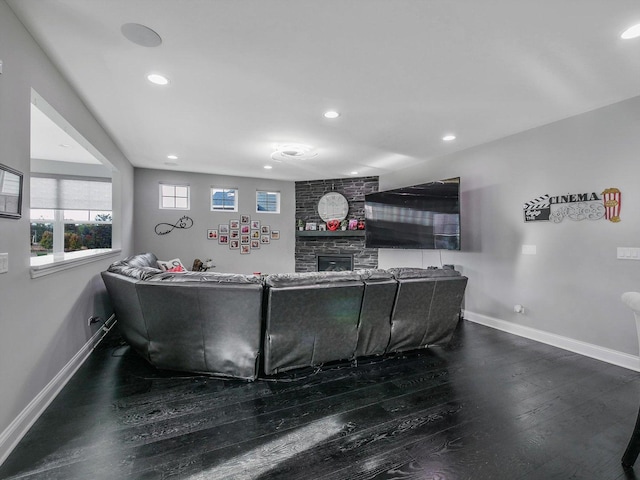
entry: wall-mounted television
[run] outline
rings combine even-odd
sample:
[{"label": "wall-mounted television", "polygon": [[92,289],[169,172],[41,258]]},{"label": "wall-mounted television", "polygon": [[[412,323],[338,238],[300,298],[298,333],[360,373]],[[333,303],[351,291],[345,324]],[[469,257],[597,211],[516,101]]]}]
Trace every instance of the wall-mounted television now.
[{"label": "wall-mounted television", "polygon": [[366,248],[430,249],[460,250],[460,177],[373,193],[365,195]]}]

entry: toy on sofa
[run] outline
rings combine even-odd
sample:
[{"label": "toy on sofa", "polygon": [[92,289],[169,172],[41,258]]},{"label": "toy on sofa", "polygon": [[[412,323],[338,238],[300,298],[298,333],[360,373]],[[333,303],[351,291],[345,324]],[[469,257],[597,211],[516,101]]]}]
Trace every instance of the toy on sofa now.
[{"label": "toy on sofa", "polygon": [[215,267],[215,266],[212,259],[206,259],[204,262],[197,258],[193,261],[192,271],[197,272],[199,271],[202,272],[208,271],[210,269]]}]

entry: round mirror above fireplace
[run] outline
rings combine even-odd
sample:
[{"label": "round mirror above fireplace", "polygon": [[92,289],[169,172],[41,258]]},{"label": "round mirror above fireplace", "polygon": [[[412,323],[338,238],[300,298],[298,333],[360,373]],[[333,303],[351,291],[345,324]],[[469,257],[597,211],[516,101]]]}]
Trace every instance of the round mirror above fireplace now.
[{"label": "round mirror above fireplace", "polygon": [[347,199],[341,194],[337,192],[329,192],[322,196],[317,205],[319,215],[322,220],[326,222],[333,219],[342,220],[346,218],[348,213],[349,207]]}]

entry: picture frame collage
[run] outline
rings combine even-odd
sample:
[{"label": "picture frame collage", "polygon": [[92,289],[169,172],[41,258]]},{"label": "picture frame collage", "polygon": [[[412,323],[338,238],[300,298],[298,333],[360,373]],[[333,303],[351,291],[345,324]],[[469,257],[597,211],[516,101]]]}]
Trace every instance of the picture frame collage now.
[{"label": "picture frame collage", "polygon": [[280,230],[272,230],[270,225],[262,225],[260,220],[251,220],[250,215],[240,215],[239,219],[234,219],[225,224],[219,224],[217,229],[207,229],[207,237],[209,240],[216,241],[221,245],[227,245],[230,250],[239,250],[240,254],[250,254],[252,250],[259,250],[262,246],[270,244],[272,240],[280,240]]}]

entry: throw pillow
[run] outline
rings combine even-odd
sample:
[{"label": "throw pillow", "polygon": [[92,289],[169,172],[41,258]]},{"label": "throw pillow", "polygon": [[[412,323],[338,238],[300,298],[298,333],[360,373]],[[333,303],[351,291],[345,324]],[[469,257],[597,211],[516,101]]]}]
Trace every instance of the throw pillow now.
[{"label": "throw pillow", "polygon": [[186,269],[179,258],[177,258],[167,261],[158,260],[157,262],[158,266],[161,270],[166,271],[175,267],[179,266],[183,269],[180,271],[186,271]]}]

